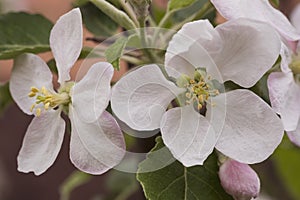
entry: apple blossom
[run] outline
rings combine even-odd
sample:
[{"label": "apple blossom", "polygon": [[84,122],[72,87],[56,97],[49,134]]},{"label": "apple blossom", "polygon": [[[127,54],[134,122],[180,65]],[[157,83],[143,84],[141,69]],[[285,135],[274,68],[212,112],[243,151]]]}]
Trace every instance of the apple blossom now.
[{"label": "apple blossom", "polygon": [[228,20],[240,18],[245,18],[252,19],[265,22],[269,24],[275,28],[287,41],[296,41],[300,39],[300,34],[291,24],[288,20],[283,13],[276,9],[270,4],[269,0],[253,0],[249,1],[245,0],[211,0],[211,2],[215,7],[220,14]]},{"label": "apple blossom", "polygon": [[230,0],[226,1],[220,0],[211,0],[212,3],[218,11],[222,16],[229,20],[241,18],[253,19],[267,23],[276,29],[282,37],[282,42],[280,55],[282,60],[281,65],[281,70],[287,72],[289,67],[285,64],[289,61],[289,48],[294,49],[297,42],[300,38],[300,33],[289,21],[285,15],[278,10],[273,7],[268,0],[254,0],[250,1],[240,0]]},{"label": "apple blossom", "polygon": [[61,116],[61,112],[65,112],[69,116],[71,123],[70,159],[77,168],[85,172],[93,174],[101,174],[118,164],[124,156],[124,151],[125,145],[121,130],[115,120],[105,109],[108,104],[110,96],[110,82],[113,75],[113,67],[108,63],[104,62],[100,62],[93,65],[82,80],[77,83],[70,81],[69,71],[78,58],[82,48],[82,22],[80,10],[76,8],[61,17],[54,26],[50,35],[50,44],[58,69],[58,81],[61,87],[55,92],[52,83],[52,74],[47,65],[41,58],[33,54],[24,54],[19,56],[15,60],[10,83],[10,90],[13,98],[23,112],[30,115],[34,114],[35,116],[30,124],[24,137],[23,144],[18,156],[18,170],[22,172],[34,172],[37,176],[46,171],[54,162],[58,154],[62,144],[65,130],[65,123]]},{"label": "apple blossom", "polygon": [[[288,136],[293,143],[300,146],[300,107],[299,103],[300,93],[300,47],[299,42],[296,49],[296,53],[291,49],[286,50],[287,54],[282,61],[282,66],[286,67],[280,72],[275,72],[271,73],[268,79],[268,86],[270,99],[272,107],[281,117],[283,124]],[[300,4],[294,10],[291,15],[291,22],[296,28],[300,30],[299,15],[300,17]]]},{"label": "apple blossom", "polygon": [[[142,131],[160,129],[165,144],[170,150],[175,158],[186,166],[201,165],[212,151],[214,147],[225,155],[243,163],[255,163],[263,161],[271,154],[281,141],[283,134],[283,128],[279,118],[269,105],[251,91],[242,89],[225,92],[221,86],[224,81],[230,80],[244,87],[252,87],[273,64],[279,55],[281,42],[278,35],[271,26],[261,22],[244,19],[239,19],[227,22],[214,28],[207,20],[201,20],[185,24],[174,36],[170,42],[166,54],[165,63],[166,69],[164,73],[157,65],[149,65],[139,68],[120,79],[113,87],[111,103],[114,114],[122,121],[134,129]],[[175,97],[180,107],[168,109],[171,102]]]}]

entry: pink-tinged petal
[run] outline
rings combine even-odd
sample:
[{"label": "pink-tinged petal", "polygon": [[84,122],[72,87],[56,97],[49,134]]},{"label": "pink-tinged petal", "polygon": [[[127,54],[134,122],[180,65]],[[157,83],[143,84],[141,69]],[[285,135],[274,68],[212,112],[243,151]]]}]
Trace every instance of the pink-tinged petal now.
[{"label": "pink-tinged petal", "polygon": [[216,139],[214,131],[210,124],[205,117],[196,112],[192,106],[187,106],[183,107],[174,108],[166,112],[163,116],[161,124],[161,131],[163,140],[165,144],[169,149],[175,158],[187,167],[198,165],[202,165],[203,163],[213,150],[216,142]]},{"label": "pink-tinged petal", "polygon": [[292,72],[286,73],[278,72],[274,72],[269,75],[267,83],[269,92],[269,96],[272,108],[279,114],[281,114],[282,110],[284,110],[284,106],[288,100],[287,95],[289,89],[293,83],[294,81]]},{"label": "pink-tinged petal", "polygon": [[222,38],[223,44],[222,50],[217,54],[213,55],[214,60],[220,71],[224,80],[231,80],[244,87],[251,87],[273,66],[279,55],[281,47],[281,43],[280,38],[276,31],[270,26],[264,23],[252,20],[244,19],[238,19],[236,20],[232,20],[220,25],[216,28]]},{"label": "pink-tinged petal", "polygon": [[50,37],[50,46],[52,50],[53,55],[55,59],[59,77],[58,78],[58,82],[62,84],[62,83],[71,79],[69,73],[71,68],[79,57],[82,47],[82,39],[83,35],[81,14],[79,8],[76,8],[67,13],[60,17],[54,26],[51,32]]},{"label": "pink-tinged petal", "polygon": [[300,106],[299,102],[300,96],[300,86],[294,82],[294,80],[292,72],[286,73],[279,72],[275,72],[270,74],[268,78],[268,83],[269,95],[272,107],[277,113],[281,115],[282,122],[286,131],[291,131],[295,130],[298,124],[298,121],[300,117]]},{"label": "pink-tinged petal", "polygon": [[125,142],[121,131],[116,121],[108,112],[104,111],[98,120],[92,123],[87,123],[78,118],[76,111],[70,107],[70,111],[69,115],[71,122],[72,129],[70,147],[70,158],[73,164],[79,169],[84,172],[97,175],[102,174],[108,170],[112,168],[121,162],[125,153]]},{"label": "pink-tinged petal", "polygon": [[108,105],[111,94],[111,89],[110,84],[114,71],[114,70],[111,64],[106,62],[100,62],[93,65],[89,70],[82,80],[74,85],[71,92],[72,101],[72,105],[78,114],[78,116],[82,120],[86,122],[92,122],[97,120]]},{"label": "pink-tinged petal", "polygon": [[111,106],[114,113],[120,120],[124,122],[133,129],[143,131],[156,129],[160,127],[160,123],[162,116],[165,112],[170,102],[179,94],[186,90],[179,88],[174,84],[166,79],[157,65],[147,65],[129,73],[118,81],[114,86],[112,90]]},{"label": "pink-tinged petal", "polygon": [[[226,114],[225,123],[221,134],[217,142],[216,148],[225,155],[238,161],[247,164],[258,163],[268,158],[280,143],[282,139],[284,131],[280,119],[267,103],[265,103],[262,99],[252,92],[248,90],[241,89],[239,90],[234,90],[227,93],[216,96],[214,99],[216,106],[222,107],[226,106]],[[222,100],[220,103],[219,99],[224,95],[226,95],[226,105],[222,105]]]},{"label": "pink-tinged petal", "polygon": [[288,131],[287,134],[291,142],[299,147],[300,147],[300,118],[296,129],[297,130],[292,131]]},{"label": "pink-tinged petal", "polygon": [[286,17],[280,11],[276,9],[270,4],[268,0],[253,0],[249,1],[241,0],[211,0],[211,1],[218,11],[222,16],[229,20],[240,18],[247,18],[262,21],[268,23],[272,26],[287,40],[291,41],[295,41],[300,39],[300,35],[298,31],[294,28]]},{"label": "pink-tinged petal", "polygon": [[54,162],[60,150],[63,140],[65,129],[65,124],[64,120],[60,116],[60,110],[54,111],[51,110],[43,113],[38,117],[34,118],[28,128],[23,141],[22,147],[20,151],[17,159],[18,163],[18,171],[27,173],[30,172],[34,172],[35,175],[39,175],[45,172]]},{"label": "pink-tinged petal", "polygon": [[221,184],[227,193],[231,195],[237,200],[249,200],[258,196],[260,189],[260,181],[258,176],[256,173],[249,165],[242,163],[236,161],[231,159],[228,159],[220,166],[219,173]]},{"label": "pink-tinged petal", "polygon": [[15,58],[10,81],[10,86],[9,84],[11,94],[14,100],[25,114],[33,114],[30,110],[33,103],[35,103],[35,98],[31,98],[27,95],[31,92],[31,87],[36,87],[41,90],[41,86],[53,91],[52,78],[52,74],[46,63],[39,57],[33,54],[23,54]]},{"label": "pink-tinged petal", "polygon": [[[215,52],[219,50],[222,44],[222,43],[218,34],[208,20],[200,20],[191,22],[184,25],[173,37],[168,46],[165,58],[165,64],[168,74],[177,78],[183,73],[187,75],[193,75],[195,68],[187,55],[189,51],[190,46],[196,43],[204,49],[204,56],[201,56],[201,52],[196,52],[198,56],[198,59],[204,58],[208,55],[207,51],[210,52]],[[200,65],[204,68],[205,66]],[[205,64],[204,62],[200,64]],[[200,67],[199,65],[195,67]]]}]

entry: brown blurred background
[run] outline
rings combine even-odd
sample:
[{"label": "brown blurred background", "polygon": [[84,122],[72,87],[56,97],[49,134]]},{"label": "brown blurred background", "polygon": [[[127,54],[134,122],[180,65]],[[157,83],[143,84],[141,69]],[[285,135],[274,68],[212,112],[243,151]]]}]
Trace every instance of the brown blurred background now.
[{"label": "brown blurred background", "polygon": [[[26,174],[17,172],[16,160],[22,141],[26,129],[31,120],[31,116],[28,116],[22,113],[15,104],[9,106],[0,118],[0,200],[59,200],[59,187],[63,182],[76,168],[70,163],[68,154],[69,150],[69,135],[65,133],[65,139],[58,158],[52,167],[39,177],[34,176],[32,173]],[[5,0],[9,5],[6,10],[21,10],[33,13],[39,13],[44,15],[54,23],[60,16],[70,10],[72,1],[68,0]],[[94,177],[91,181],[72,192],[71,200],[85,200],[90,199],[94,200],[101,199],[102,196],[108,192],[104,181],[107,177],[107,173],[103,175]],[[4,82],[8,81],[12,64],[11,60],[0,61],[0,82]],[[287,16],[300,0],[282,0],[280,8]],[[135,199],[140,200],[145,199],[140,191],[127,199]],[[46,60],[52,58],[51,53],[45,53],[40,55]],[[81,63],[78,62],[72,72],[72,77],[75,77],[77,70]],[[162,7],[166,5],[167,0],[156,0]],[[116,73],[115,80],[126,70],[126,65],[121,72]],[[92,46],[96,44],[85,41],[85,46]],[[85,29],[84,37],[92,36]]]}]

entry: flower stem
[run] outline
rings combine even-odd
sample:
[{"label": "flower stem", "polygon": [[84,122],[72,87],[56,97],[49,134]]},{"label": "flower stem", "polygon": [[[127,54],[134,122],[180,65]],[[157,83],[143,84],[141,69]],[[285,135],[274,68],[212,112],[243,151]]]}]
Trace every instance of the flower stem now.
[{"label": "flower stem", "polygon": [[135,14],[132,8],[123,0],[119,0],[119,2],[124,10],[133,21],[137,27],[138,25],[139,27],[139,23]]}]

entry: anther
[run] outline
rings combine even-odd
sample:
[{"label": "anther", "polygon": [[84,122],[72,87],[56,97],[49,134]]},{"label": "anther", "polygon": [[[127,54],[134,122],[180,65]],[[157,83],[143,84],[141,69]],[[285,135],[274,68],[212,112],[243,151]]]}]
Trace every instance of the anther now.
[{"label": "anther", "polygon": [[195,84],[195,80],[191,79],[190,82],[190,84]]},{"label": "anther", "polygon": [[38,88],[34,87],[31,87],[31,92],[35,93],[39,92]]},{"label": "anther", "polygon": [[30,112],[33,112],[34,107],[35,109],[35,104],[32,104],[31,109],[30,107]]},{"label": "anther", "polygon": [[203,104],[198,104],[197,108],[199,109],[197,110],[201,110],[203,106],[201,105]]},{"label": "anther", "polygon": [[35,92],[31,92],[27,95],[30,97],[32,97],[36,96],[36,93]]},{"label": "anther", "polygon": [[202,103],[204,102],[204,98],[203,95],[199,95],[198,98],[199,102]]},{"label": "anther", "polygon": [[42,109],[38,108],[36,110],[36,115],[39,116],[41,115],[41,110]]},{"label": "anther", "polygon": [[41,93],[46,96],[48,93],[47,89],[44,87],[41,88]]},{"label": "anther", "polygon": [[50,105],[50,102],[47,102],[44,106],[45,110],[48,110]]}]

